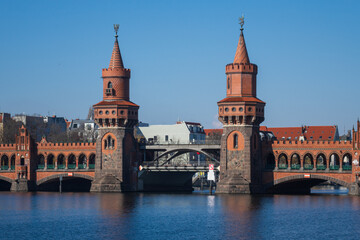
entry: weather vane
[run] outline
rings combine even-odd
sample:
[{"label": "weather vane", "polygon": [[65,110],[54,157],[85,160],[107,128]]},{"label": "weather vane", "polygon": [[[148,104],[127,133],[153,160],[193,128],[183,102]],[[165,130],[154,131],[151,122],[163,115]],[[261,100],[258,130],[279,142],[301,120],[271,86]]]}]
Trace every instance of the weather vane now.
[{"label": "weather vane", "polygon": [[241,15],[243,16],[239,18],[239,23],[241,27],[241,29],[239,30],[243,31],[244,19],[244,15]]},{"label": "weather vane", "polygon": [[119,28],[119,24],[114,24],[114,29],[116,34],[115,37],[118,37],[117,33],[118,33]]}]

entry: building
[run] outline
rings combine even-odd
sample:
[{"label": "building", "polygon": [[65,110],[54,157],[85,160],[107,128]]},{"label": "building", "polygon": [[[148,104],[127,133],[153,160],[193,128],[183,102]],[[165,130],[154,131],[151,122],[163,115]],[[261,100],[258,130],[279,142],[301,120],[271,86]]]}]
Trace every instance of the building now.
[{"label": "building", "polygon": [[175,124],[167,125],[140,125],[138,128],[148,143],[159,144],[197,144],[205,142],[205,134],[203,126],[199,123],[189,122],[183,121],[179,121]]},{"label": "building", "polygon": [[98,135],[98,126],[96,125],[94,120],[90,120],[86,119],[84,120],[77,119],[71,121],[68,128],[69,134],[73,134],[71,133],[77,134],[82,141],[83,142],[95,142]]}]

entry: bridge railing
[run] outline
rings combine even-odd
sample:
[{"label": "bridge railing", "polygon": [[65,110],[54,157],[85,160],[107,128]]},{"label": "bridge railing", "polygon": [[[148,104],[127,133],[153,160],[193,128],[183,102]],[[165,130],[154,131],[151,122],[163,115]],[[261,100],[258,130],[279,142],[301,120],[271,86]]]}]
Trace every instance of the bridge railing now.
[{"label": "bridge railing", "polygon": [[174,141],[158,142],[160,141],[153,142],[155,141],[143,141],[138,143],[141,145],[219,145],[221,144],[221,140],[196,140],[196,141],[185,143],[181,143]]},{"label": "bridge railing", "polygon": [[198,162],[197,160],[189,160],[191,161],[183,162],[176,162],[178,161],[173,162],[171,161],[164,164],[162,162],[150,161],[145,161],[141,164],[144,166],[172,166],[170,167],[176,166],[180,166],[197,167],[209,167],[209,164],[214,164],[214,162],[206,161],[202,161]]}]

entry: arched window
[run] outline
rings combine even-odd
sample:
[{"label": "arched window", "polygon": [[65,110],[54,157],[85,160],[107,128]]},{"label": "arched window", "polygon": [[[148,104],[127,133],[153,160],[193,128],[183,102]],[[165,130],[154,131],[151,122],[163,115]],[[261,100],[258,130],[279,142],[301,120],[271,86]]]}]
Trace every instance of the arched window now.
[{"label": "arched window", "polygon": [[65,169],[65,156],[63,154],[59,154],[57,158],[57,168],[60,169]]},{"label": "arched window", "polygon": [[346,153],[343,158],[343,161],[342,166],[343,170],[352,170],[352,156],[348,153]]},{"label": "arched window", "polygon": [[75,169],[76,167],[76,158],[74,154],[70,154],[68,157],[68,169]]},{"label": "arched window", "polygon": [[47,158],[47,168],[50,169],[54,169],[54,165],[55,167],[54,162],[54,156],[53,154],[49,154]]},{"label": "arched window", "polygon": [[13,154],[11,158],[11,170],[15,170],[15,154]]},{"label": "arched window", "polygon": [[108,82],[108,87],[107,88],[111,89],[112,87],[112,82]]},{"label": "arched window", "polygon": [[95,154],[91,154],[89,157],[89,167],[90,169],[94,169],[95,167]]},{"label": "arched window", "polygon": [[111,149],[115,148],[115,140],[110,136],[108,136],[104,141],[104,149]]},{"label": "arched window", "polygon": [[326,168],[326,159],[324,154],[320,154],[317,156],[316,163],[316,169],[319,170],[325,170]]},{"label": "arched window", "polygon": [[291,158],[291,169],[300,169],[300,158],[298,154],[294,153]]},{"label": "arched window", "polygon": [[313,168],[313,158],[311,154],[306,154],[304,158],[304,166],[303,166],[305,170],[312,170]]},{"label": "arched window", "polygon": [[234,134],[233,137],[233,148],[236,148],[234,149],[238,148],[238,134]]},{"label": "arched window", "polygon": [[112,144],[112,140],[111,136],[108,136],[107,141],[108,139],[108,148],[112,148],[113,147]]},{"label": "arched window", "polygon": [[1,170],[8,170],[9,166],[9,160],[7,155],[3,155],[1,158]]},{"label": "arched window", "polygon": [[80,154],[79,158],[78,159],[78,168],[81,169],[85,169],[87,166],[87,160],[85,155],[84,154]]},{"label": "arched window", "polygon": [[278,159],[278,168],[281,169],[286,169],[288,168],[287,157],[285,154],[281,154]]},{"label": "arched window", "polygon": [[44,155],[40,154],[39,153],[37,160],[37,168],[40,169],[44,169],[45,163],[45,159]]},{"label": "arched window", "polygon": [[332,155],[331,153],[329,165],[330,170],[339,170],[340,166],[339,157],[336,153],[333,153]]}]

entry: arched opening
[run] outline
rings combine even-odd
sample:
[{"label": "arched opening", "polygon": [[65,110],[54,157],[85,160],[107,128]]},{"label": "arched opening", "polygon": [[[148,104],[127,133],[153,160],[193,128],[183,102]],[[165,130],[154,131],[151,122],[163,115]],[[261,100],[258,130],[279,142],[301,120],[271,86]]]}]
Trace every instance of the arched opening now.
[{"label": "arched opening", "polygon": [[90,154],[89,159],[89,169],[95,169],[95,154]]},{"label": "arched opening", "polygon": [[[61,185],[62,191],[63,192],[89,192],[90,190],[91,184],[91,180],[79,177],[64,177],[63,176]],[[37,190],[40,191],[58,192],[59,191],[60,183],[60,179],[61,178],[57,177],[49,180],[39,185],[38,184]]]},{"label": "arched opening", "polygon": [[296,170],[300,169],[301,165],[300,162],[300,158],[298,154],[296,153],[294,153],[291,157],[291,169],[295,169]]},{"label": "arched opening", "polygon": [[14,153],[11,157],[11,170],[15,170],[15,155]]},{"label": "arched opening", "polygon": [[234,134],[233,137],[233,148],[236,149],[238,148],[238,134]]},{"label": "arched opening", "polygon": [[9,168],[9,159],[7,155],[2,155],[1,160],[1,170],[8,170]]},{"label": "arched opening", "polygon": [[76,167],[76,158],[74,154],[70,154],[68,157],[68,169],[75,169]]},{"label": "arched opening", "polygon": [[269,153],[267,156],[266,163],[266,169],[274,169],[275,167],[275,157],[273,153]]},{"label": "arched opening", "polygon": [[108,89],[112,89],[113,85],[112,87],[112,82],[110,80],[108,83]]},{"label": "arched opening", "polygon": [[7,181],[0,179],[0,191],[10,191],[11,187],[11,183]]},{"label": "arched opening", "polygon": [[[299,174],[301,175],[290,176],[278,179],[274,183],[269,186],[268,191],[272,193],[289,194],[305,194],[316,193],[314,194],[323,193],[321,194],[327,193],[332,194],[336,193],[339,194],[343,194],[348,192],[349,184],[341,180],[327,176],[312,174],[310,178],[305,178],[303,174]],[[321,184],[326,184],[326,191],[319,191],[318,185],[323,185]]]},{"label": "arched opening", "polygon": [[45,165],[45,160],[44,155],[40,154],[39,154],[37,158],[37,169],[44,169]]},{"label": "arched opening", "polygon": [[87,160],[85,155],[84,154],[80,154],[78,161],[78,168],[81,169],[86,169],[87,165]]},{"label": "arched opening", "polygon": [[49,169],[53,169],[55,168],[54,161],[54,156],[53,154],[49,154],[47,158],[47,168]]},{"label": "arched opening", "polygon": [[329,166],[330,170],[339,170],[340,166],[339,158],[338,154],[334,153],[332,155],[331,153]]},{"label": "arched opening", "polygon": [[347,153],[343,156],[342,169],[345,171],[351,171],[352,169],[352,158],[351,154]]},{"label": "arched opening", "polygon": [[311,154],[307,153],[304,157],[304,164],[303,166],[304,170],[312,170],[314,167],[313,160],[313,156]]},{"label": "arched opening", "polygon": [[280,155],[278,159],[278,168],[281,169],[287,169],[288,167],[287,156],[284,153],[280,154]]},{"label": "arched opening", "polygon": [[57,168],[60,169],[65,169],[65,156],[63,154],[59,154],[57,158]]},{"label": "arched opening", "polygon": [[325,170],[327,165],[326,162],[326,158],[324,154],[318,154],[316,160],[316,169],[319,170]]},{"label": "arched opening", "polygon": [[25,158],[22,156],[21,155],[20,161],[20,165],[23,166],[25,165]]}]

